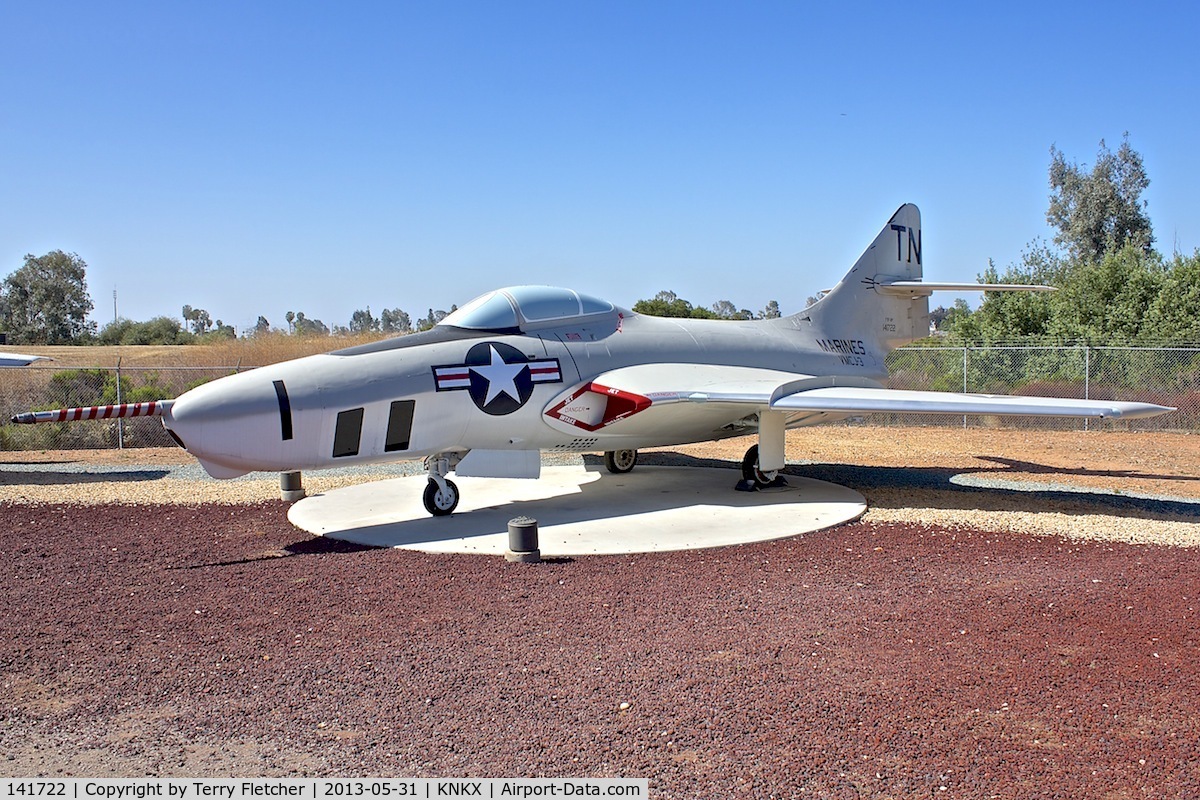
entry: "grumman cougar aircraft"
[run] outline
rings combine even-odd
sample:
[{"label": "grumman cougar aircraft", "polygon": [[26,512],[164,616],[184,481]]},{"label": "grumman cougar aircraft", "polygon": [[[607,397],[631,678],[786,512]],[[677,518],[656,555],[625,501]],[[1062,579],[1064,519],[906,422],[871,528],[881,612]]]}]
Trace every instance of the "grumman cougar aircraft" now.
[{"label": "grumman cougar aircraft", "polygon": [[231,478],[253,471],[290,471],[423,458],[429,474],[423,502],[431,515],[450,515],[459,501],[459,490],[447,476],[538,478],[541,452],[603,452],[611,472],[627,472],[635,467],[638,449],[757,434],[757,443],[745,454],[741,489],[770,485],[784,465],[784,431],[871,412],[1135,418],[1162,414],[1173,409],[1142,403],[893,390],[882,387],[887,352],[928,334],[928,297],[933,290],[1049,290],[1041,286],[923,283],[920,214],[915,204],[900,207],[842,281],[807,309],[787,317],[750,321],[661,318],[635,313],[573,290],[538,286],[507,287],[474,299],[428,331],[256,369],[215,380],[162,403],[30,413],[14,418],[18,423],[158,413],[170,434],[216,478]]}]

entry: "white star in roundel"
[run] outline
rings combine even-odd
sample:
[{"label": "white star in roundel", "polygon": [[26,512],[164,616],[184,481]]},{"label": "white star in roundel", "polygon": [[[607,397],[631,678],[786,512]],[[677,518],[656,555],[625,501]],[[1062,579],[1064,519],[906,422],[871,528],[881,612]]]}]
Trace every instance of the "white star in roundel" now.
[{"label": "white star in roundel", "polygon": [[526,363],[507,364],[494,347],[489,345],[490,357],[490,363],[482,366],[471,366],[470,370],[482,376],[488,383],[487,393],[483,405],[487,405],[500,394],[506,394],[515,401],[520,402],[519,392],[515,384],[515,377],[526,367]]}]

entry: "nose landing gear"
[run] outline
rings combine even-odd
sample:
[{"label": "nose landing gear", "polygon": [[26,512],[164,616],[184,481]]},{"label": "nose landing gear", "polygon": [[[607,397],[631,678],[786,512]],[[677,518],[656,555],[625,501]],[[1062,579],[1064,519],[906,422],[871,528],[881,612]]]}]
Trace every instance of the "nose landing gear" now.
[{"label": "nose landing gear", "polygon": [[423,503],[427,511],[434,516],[446,516],[452,513],[457,506],[460,498],[460,493],[457,486],[444,476],[451,470],[450,458],[441,454],[429,458],[425,461],[428,472],[428,482],[423,494]]}]

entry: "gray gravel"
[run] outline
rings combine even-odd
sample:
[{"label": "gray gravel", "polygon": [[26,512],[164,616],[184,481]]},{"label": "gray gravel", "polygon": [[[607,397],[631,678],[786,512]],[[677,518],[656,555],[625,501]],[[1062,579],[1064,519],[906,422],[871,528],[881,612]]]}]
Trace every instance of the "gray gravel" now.
[{"label": "gray gravel", "polygon": [[[790,464],[786,473],[833,482],[860,491],[868,500],[867,522],[932,524],[962,528],[979,528],[1077,539],[1200,547],[1200,499],[1071,485],[1068,474],[1054,481],[1019,481],[983,476],[973,470],[837,465],[797,462]],[[56,463],[0,463],[0,502],[45,504],[50,503],[159,505],[242,504],[270,501],[279,498],[279,476],[259,473],[228,481],[210,479],[197,463],[104,465],[61,462]],[[384,465],[339,468],[303,474],[306,492],[313,494],[363,482],[423,474],[420,462],[398,462]],[[668,452],[649,452],[641,457],[644,464],[737,468],[728,461]],[[598,455],[545,455],[546,466],[599,462]]]}]

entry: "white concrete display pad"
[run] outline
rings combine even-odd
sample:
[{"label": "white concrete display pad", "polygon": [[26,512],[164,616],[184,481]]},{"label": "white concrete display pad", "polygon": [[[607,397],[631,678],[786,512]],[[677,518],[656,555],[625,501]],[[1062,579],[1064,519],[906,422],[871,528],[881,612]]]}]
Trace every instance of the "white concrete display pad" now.
[{"label": "white concrete display pad", "polygon": [[454,478],[463,499],[452,516],[431,518],[420,499],[428,479],[423,475],[385,480],[337,489],[300,500],[289,508],[288,521],[305,531],[366,545],[401,548],[434,553],[472,553],[503,555],[508,547],[507,521],[523,515],[538,520],[541,557],[634,553],[704,548],[771,540],[817,530],[859,518],[866,510],[865,498],[851,489],[820,481],[789,476],[789,487],[744,493],[733,490],[740,475],[734,470],[685,467],[641,466],[624,475],[589,471],[582,466],[545,468],[538,480]]}]

